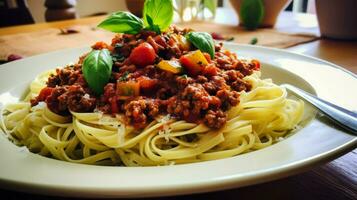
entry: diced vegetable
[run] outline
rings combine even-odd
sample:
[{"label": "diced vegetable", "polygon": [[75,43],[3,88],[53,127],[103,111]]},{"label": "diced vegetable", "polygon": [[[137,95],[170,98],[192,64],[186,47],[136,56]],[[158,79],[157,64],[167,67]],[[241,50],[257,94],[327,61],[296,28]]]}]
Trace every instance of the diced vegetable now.
[{"label": "diced vegetable", "polygon": [[156,79],[152,79],[148,77],[144,76],[142,76],[137,79],[140,85],[140,89],[145,91],[149,91],[153,89],[157,86],[158,80]]},{"label": "diced vegetable", "polygon": [[163,60],[159,62],[157,66],[161,69],[167,71],[171,72],[175,74],[181,73],[183,69],[180,63],[176,60]]},{"label": "diced vegetable", "polygon": [[54,88],[46,87],[42,89],[39,94],[37,98],[38,101],[45,101],[48,96],[50,96]]},{"label": "diced vegetable", "polygon": [[140,86],[139,82],[133,81],[128,81],[126,82],[117,82],[117,91],[118,99],[126,99],[130,97],[139,96],[140,92]]},{"label": "diced vegetable", "polygon": [[203,52],[203,54],[205,57],[208,63],[211,63],[211,58],[209,54],[205,52]]},{"label": "diced vegetable", "polygon": [[189,51],[191,46],[191,44],[183,35],[173,34],[172,35],[172,36],[176,41],[177,42],[180,49],[182,50]]},{"label": "diced vegetable", "polygon": [[255,65],[254,70],[260,70],[260,66],[261,68],[260,63],[258,60],[253,59],[253,60],[250,61]]},{"label": "diced vegetable", "polygon": [[180,57],[180,61],[183,66],[184,66],[188,73],[189,74],[194,76],[200,74],[204,69],[204,65],[205,67],[208,63],[207,59],[205,57],[200,50],[196,50]]},{"label": "diced vegetable", "polygon": [[149,43],[145,42],[141,44],[133,49],[129,57],[130,61],[134,64],[138,66],[146,66],[154,63],[154,62],[156,58],[156,54],[154,49]]}]

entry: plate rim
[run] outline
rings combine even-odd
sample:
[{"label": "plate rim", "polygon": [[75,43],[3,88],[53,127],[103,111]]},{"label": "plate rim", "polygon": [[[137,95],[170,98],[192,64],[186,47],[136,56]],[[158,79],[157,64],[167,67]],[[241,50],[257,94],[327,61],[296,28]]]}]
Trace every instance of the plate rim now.
[{"label": "plate rim", "polygon": [[[254,184],[261,183],[282,178],[305,171],[316,165],[332,160],[344,154],[357,147],[357,139],[356,137],[351,140],[335,148],[320,154],[314,156],[272,169],[266,171],[262,171],[255,172],[255,175],[249,175],[247,179],[250,179],[255,176],[259,177],[263,177],[261,181],[254,181]],[[164,192],[162,195],[153,194],[154,188],[148,188],[148,193],[140,196],[143,197],[166,196],[181,194],[186,194],[188,189],[196,188],[195,191],[188,191],[191,193],[198,193],[232,188],[237,187],[237,175],[229,178],[220,179],[215,181],[209,180],[201,181],[199,185],[197,183],[193,183],[190,185],[172,185],[164,189],[165,192],[160,188],[156,188],[157,192]],[[15,189],[20,191],[52,195],[69,196],[78,196],[73,192],[77,192],[78,195],[88,194],[92,188],[80,188],[82,187],[74,188],[49,188],[48,186],[39,184],[35,185],[27,185],[27,183],[4,180],[0,176],[0,183],[1,187],[9,189]],[[357,75],[331,62],[307,55],[301,53],[293,52],[286,50],[254,45],[238,44],[228,42],[224,43],[230,46],[232,45],[236,47],[236,48],[243,47],[262,49],[283,53],[293,54],[307,58],[310,60],[314,60],[334,68],[338,69],[347,74],[357,79]],[[87,48],[87,46],[83,47],[80,47],[55,51],[28,57],[29,58],[46,56],[57,53],[64,53],[71,50],[77,50]],[[108,191],[113,192],[113,188],[119,191],[117,187],[111,188],[101,188],[99,193],[98,193],[99,189],[95,187],[96,193],[100,194],[96,197],[103,197],[102,193]],[[23,59],[2,65],[0,68],[5,68],[12,65],[12,63],[18,63],[27,59]],[[109,195],[104,197],[139,197],[137,196],[124,196],[115,194],[114,196]],[[249,180],[245,180],[246,184],[238,184],[240,187],[250,185]],[[10,185],[17,185],[23,187],[7,187]]]}]

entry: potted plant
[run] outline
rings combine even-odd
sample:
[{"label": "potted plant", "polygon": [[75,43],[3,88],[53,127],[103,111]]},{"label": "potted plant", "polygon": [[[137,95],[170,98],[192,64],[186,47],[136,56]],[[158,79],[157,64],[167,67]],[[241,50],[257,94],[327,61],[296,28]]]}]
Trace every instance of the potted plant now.
[{"label": "potted plant", "polygon": [[239,18],[240,25],[247,27],[249,29],[254,29],[258,27],[273,27],[275,24],[278,16],[280,12],[288,6],[291,0],[229,0],[235,10]]}]

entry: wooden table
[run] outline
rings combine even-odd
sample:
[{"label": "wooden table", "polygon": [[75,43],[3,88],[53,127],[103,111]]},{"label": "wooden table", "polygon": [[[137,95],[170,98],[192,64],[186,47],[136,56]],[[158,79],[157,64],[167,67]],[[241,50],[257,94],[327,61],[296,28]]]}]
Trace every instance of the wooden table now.
[{"label": "wooden table", "polygon": [[[267,183],[236,189],[188,196],[176,197],[168,197],[163,199],[249,199],[305,199],[357,199],[357,149],[341,157],[326,164],[303,173],[283,179]],[[321,58],[341,66],[350,71],[357,73],[357,42],[320,39],[313,42],[298,45],[287,49],[287,50]],[[316,16],[307,14],[294,14],[286,12],[281,14],[275,29],[282,31],[295,33],[300,32],[319,34],[318,25],[316,20]],[[103,17],[93,17],[81,19],[32,25],[19,26],[0,29],[0,36],[10,34],[22,32],[27,32],[44,29],[51,27],[60,28],[75,25],[92,24],[100,21]],[[63,199],[59,197],[50,197],[0,190],[1,197],[9,196],[13,199]],[[235,17],[233,10],[218,10],[216,22],[228,24],[238,24],[238,20]]]}]

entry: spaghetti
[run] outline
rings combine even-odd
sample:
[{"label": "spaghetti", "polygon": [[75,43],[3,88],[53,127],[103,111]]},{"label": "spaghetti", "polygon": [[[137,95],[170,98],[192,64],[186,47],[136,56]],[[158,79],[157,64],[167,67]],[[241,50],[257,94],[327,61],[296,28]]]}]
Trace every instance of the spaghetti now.
[{"label": "spaghetti", "polygon": [[[248,92],[242,92],[240,105],[234,107],[228,111],[228,120],[225,126],[219,129],[211,129],[203,124],[189,123],[185,121],[172,119],[168,116],[164,116],[155,120],[142,130],[137,130],[120,122],[120,116],[114,117],[99,112],[95,113],[79,113],[71,112],[72,116],[64,117],[52,112],[43,104],[34,107],[28,102],[22,102],[8,105],[4,107],[1,114],[2,118],[2,126],[8,135],[12,135],[20,144],[28,147],[30,151],[46,156],[51,156],[57,159],[78,163],[113,165],[123,164],[127,166],[145,166],[187,163],[225,158],[267,147],[277,142],[290,131],[295,129],[302,116],[304,109],[304,102],[287,99],[285,89],[274,84],[269,80],[260,80],[260,72],[244,78],[252,84],[252,90]],[[45,85],[40,75],[31,85],[30,93],[34,94],[39,91],[33,86]]]},{"label": "spaghetti", "polygon": [[5,133],[17,144],[26,146],[31,152],[69,162],[104,165],[149,166],[188,163],[226,158],[266,147],[278,142],[290,132],[295,130],[301,120],[304,110],[303,101],[289,99],[284,88],[277,86],[269,79],[261,80],[260,75],[260,63],[256,60],[238,59],[236,54],[222,48],[222,43],[205,46],[210,48],[209,53],[203,52],[185,38],[188,34],[197,46],[201,39],[210,40],[206,33],[193,33],[188,29],[179,29],[172,25],[168,32],[160,33],[144,30],[136,34],[117,34],[110,45],[103,42],[96,43],[90,53],[82,56],[77,63],[40,74],[30,85],[30,90],[23,101],[7,105],[1,109],[1,126]]}]

